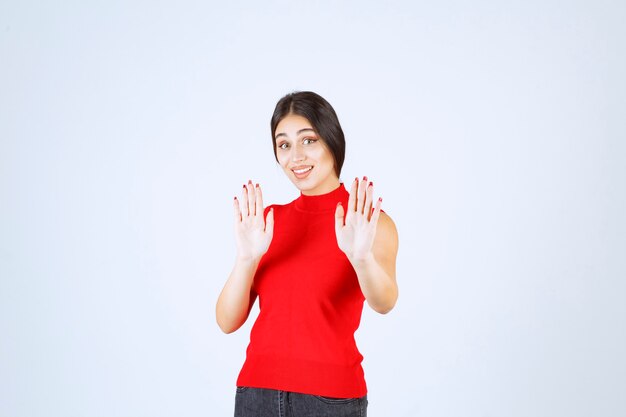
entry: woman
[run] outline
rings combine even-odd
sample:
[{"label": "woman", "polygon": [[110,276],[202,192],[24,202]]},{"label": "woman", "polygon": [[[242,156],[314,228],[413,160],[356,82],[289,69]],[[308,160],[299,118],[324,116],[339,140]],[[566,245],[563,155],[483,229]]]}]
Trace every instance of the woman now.
[{"label": "woman", "polygon": [[361,365],[362,357],[356,346],[353,334],[359,326],[364,299],[377,312],[385,314],[394,307],[398,294],[395,273],[398,238],[394,222],[381,209],[382,199],[373,200],[373,184],[365,177],[351,181],[349,193],[339,179],[345,152],[344,136],[334,109],[324,98],[312,92],[295,92],[287,95],[278,101],[271,122],[272,141],[275,157],[287,176],[300,191],[300,197],[288,204],[264,208],[261,187],[250,181],[243,186],[241,200],[234,198],[235,229],[237,249],[236,262],[217,302],[216,317],[220,327],[226,334],[235,331],[245,322],[257,297],[261,310],[252,329],[246,359],[238,378],[235,405],[235,417],[304,416],[365,416],[367,406],[367,390]]}]

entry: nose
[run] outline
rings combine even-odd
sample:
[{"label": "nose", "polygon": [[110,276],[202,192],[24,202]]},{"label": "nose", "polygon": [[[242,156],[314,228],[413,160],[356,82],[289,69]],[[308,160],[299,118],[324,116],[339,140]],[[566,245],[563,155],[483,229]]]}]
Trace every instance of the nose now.
[{"label": "nose", "polygon": [[306,157],[304,151],[301,146],[298,144],[292,147],[292,154],[291,156],[293,162],[298,162],[303,161]]}]

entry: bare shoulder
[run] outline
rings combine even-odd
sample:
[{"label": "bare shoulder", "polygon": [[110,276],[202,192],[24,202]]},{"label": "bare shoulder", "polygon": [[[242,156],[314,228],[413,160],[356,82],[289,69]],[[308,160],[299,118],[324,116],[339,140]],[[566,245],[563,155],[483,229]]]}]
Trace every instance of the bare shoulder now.
[{"label": "bare shoulder", "polygon": [[377,233],[381,233],[386,235],[388,234],[393,236],[397,239],[398,232],[395,224],[391,217],[385,212],[380,211],[380,214],[377,227]]},{"label": "bare shoulder", "polygon": [[398,244],[398,234],[396,226],[391,217],[386,213],[381,211],[380,214],[376,230],[375,246],[386,251],[390,251],[395,254],[397,252]]}]

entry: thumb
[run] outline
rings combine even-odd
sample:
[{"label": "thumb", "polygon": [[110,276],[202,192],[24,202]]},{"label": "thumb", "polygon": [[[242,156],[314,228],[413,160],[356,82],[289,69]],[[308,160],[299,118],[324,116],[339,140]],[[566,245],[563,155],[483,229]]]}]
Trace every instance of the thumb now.
[{"label": "thumb", "polygon": [[266,217],[265,231],[271,239],[273,235],[274,219],[274,210],[275,209],[271,208],[268,213]]},{"label": "thumb", "polygon": [[344,210],[342,205],[340,201],[336,206],[335,215],[335,230],[337,233],[343,228],[344,224]]}]

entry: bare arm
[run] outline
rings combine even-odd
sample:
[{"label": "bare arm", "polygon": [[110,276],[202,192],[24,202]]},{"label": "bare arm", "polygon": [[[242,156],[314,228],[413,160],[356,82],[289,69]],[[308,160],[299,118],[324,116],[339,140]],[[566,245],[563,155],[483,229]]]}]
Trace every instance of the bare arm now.
[{"label": "bare arm", "polygon": [[257,297],[256,293],[251,289],[254,275],[258,264],[258,260],[245,260],[237,259],[233,268],[219,297],[216,308],[216,317],[218,325],[224,333],[232,333],[241,327],[247,319],[250,311]]},{"label": "bare arm", "polygon": [[388,215],[381,213],[376,230],[376,234],[372,250],[369,255],[362,259],[354,258],[350,260],[357,274],[362,291],[370,307],[379,313],[384,314],[388,312],[394,307],[398,297],[398,288],[396,280],[396,258],[398,247],[398,237],[394,223]]},{"label": "bare arm", "polygon": [[259,185],[254,186],[250,180],[242,192],[242,198],[241,205],[235,197],[234,203],[235,225],[235,233],[237,245],[237,256],[235,264],[218,299],[216,307],[216,319],[219,326],[225,333],[231,333],[240,328],[246,320],[257,296],[252,289],[253,279],[260,260],[269,247],[273,234],[273,209],[268,212],[267,223],[264,219],[264,212],[261,189]]},{"label": "bare arm", "polygon": [[355,180],[351,188],[347,211],[344,225],[344,208],[339,204],[335,213],[337,241],[339,246],[344,252],[355,269],[361,289],[370,307],[381,314],[389,312],[395,305],[398,295],[398,288],[396,280],[396,260],[398,248],[398,235],[394,224],[390,217],[381,211],[382,198],[377,200],[375,208],[372,212],[373,186],[366,177],[361,181]]}]

